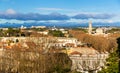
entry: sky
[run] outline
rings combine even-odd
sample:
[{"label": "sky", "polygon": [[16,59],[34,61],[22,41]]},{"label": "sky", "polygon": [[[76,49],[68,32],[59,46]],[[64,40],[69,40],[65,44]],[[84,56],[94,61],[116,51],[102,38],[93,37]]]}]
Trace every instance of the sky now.
[{"label": "sky", "polygon": [[65,22],[84,23],[86,23],[90,20],[92,20],[94,22],[109,23],[113,23],[120,22],[120,0],[0,0],[0,23],[7,23],[5,22],[14,23],[22,23],[20,24],[27,22],[25,23],[40,22],[50,22],[54,23]]}]

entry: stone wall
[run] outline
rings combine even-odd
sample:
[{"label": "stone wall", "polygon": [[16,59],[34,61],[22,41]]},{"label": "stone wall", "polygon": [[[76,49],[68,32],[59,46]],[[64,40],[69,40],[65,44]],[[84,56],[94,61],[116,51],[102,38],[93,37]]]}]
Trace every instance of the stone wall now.
[{"label": "stone wall", "polygon": [[77,70],[77,71],[85,73],[83,72],[92,72],[90,71],[95,72],[97,72],[98,71],[105,66],[106,60],[106,59],[108,56],[108,54],[99,54],[97,55],[81,55],[83,56],[78,55],[74,55],[70,56],[70,58],[72,61],[72,65],[71,69],[73,70]]}]

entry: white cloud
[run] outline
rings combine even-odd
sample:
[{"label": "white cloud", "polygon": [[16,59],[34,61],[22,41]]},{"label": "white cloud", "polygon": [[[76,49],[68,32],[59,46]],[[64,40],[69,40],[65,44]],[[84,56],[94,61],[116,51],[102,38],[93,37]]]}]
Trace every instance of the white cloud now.
[{"label": "white cloud", "polygon": [[15,23],[23,24],[25,22],[23,21],[22,21],[14,19],[10,20],[4,19],[0,19],[0,24],[8,23],[12,23],[10,24]]},{"label": "white cloud", "polygon": [[91,20],[93,24],[94,23],[111,23],[120,22],[120,20],[107,19],[73,19],[60,21],[58,20],[42,20],[38,21],[32,20],[25,20],[27,21],[21,20],[12,19],[10,20],[4,19],[0,19],[0,24],[3,24],[7,22],[12,24],[13,23],[23,24],[24,23],[48,23],[46,22],[53,23],[75,23],[82,24],[87,23]]},{"label": "white cloud", "polygon": [[43,10],[50,11],[50,10],[54,11],[63,10],[62,8],[35,8],[38,10]]},{"label": "white cloud", "polygon": [[16,14],[16,11],[12,9],[8,9],[7,11],[6,9],[6,14]]},{"label": "white cloud", "polygon": [[66,22],[71,23],[87,23],[88,21],[88,19],[69,19],[71,20],[66,20]]},{"label": "white cloud", "polygon": [[[66,22],[67,23],[87,23],[90,21],[88,20],[92,20],[93,23],[113,23],[120,22],[119,18],[120,20],[120,15],[116,15],[118,16],[109,19],[73,19],[73,18],[66,20],[23,20],[11,19],[7,19],[3,18],[3,20],[1,17],[0,21],[1,25],[3,23],[9,22],[10,23],[17,23],[21,24],[26,23],[33,23],[37,22],[38,23],[42,23],[42,22],[44,23],[48,22],[53,23],[62,23]],[[7,9],[7,10],[3,12],[1,11],[0,10],[0,14],[16,14],[16,11],[12,9]],[[38,8],[38,10],[54,10],[52,11],[57,10],[61,10],[61,11],[66,9],[56,8]],[[84,13],[86,12],[82,12],[80,13],[89,14],[100,14],[98,13],[88,13],[90,12],[86,13],[88,12]],[[70,14],[67,15],[70,16],[74,14],[72,14],[68,15]],[[78,13],[80,12],[76,13],[76,14],[80,14]]]}]

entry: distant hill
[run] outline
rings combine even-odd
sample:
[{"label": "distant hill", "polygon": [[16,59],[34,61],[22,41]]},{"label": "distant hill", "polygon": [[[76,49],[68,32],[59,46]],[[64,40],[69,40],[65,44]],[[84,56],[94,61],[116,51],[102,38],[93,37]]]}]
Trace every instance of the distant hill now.
[{"label": "distant hill", "polygon": [[[88,27],[88,23],[75,23],[61,22],[52,22],[54,23],[50,22],[42,22],[38,23],[34,22],[35,23],[27,23],[21,24],[11,23],[13,24],[9,23],[0,24],[0,28],[7,27],[21,27],[22,25],[27,27],[36,26],[41,26],[54,27],[52,26],[61,27],[70,28],[83,27]],[[105,27],[103,26],[108,27],[120,27],[120,23],[93,23],[93,27]]]}]

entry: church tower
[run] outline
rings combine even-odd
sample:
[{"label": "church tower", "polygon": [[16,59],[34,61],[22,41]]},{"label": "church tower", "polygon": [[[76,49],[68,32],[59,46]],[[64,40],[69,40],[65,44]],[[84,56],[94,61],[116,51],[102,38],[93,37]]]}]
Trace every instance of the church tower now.
[{"label": "church tower", "polygon": [[89,21],[89,25],[88,32],[90,34],[92,34],[92,21]]}]

